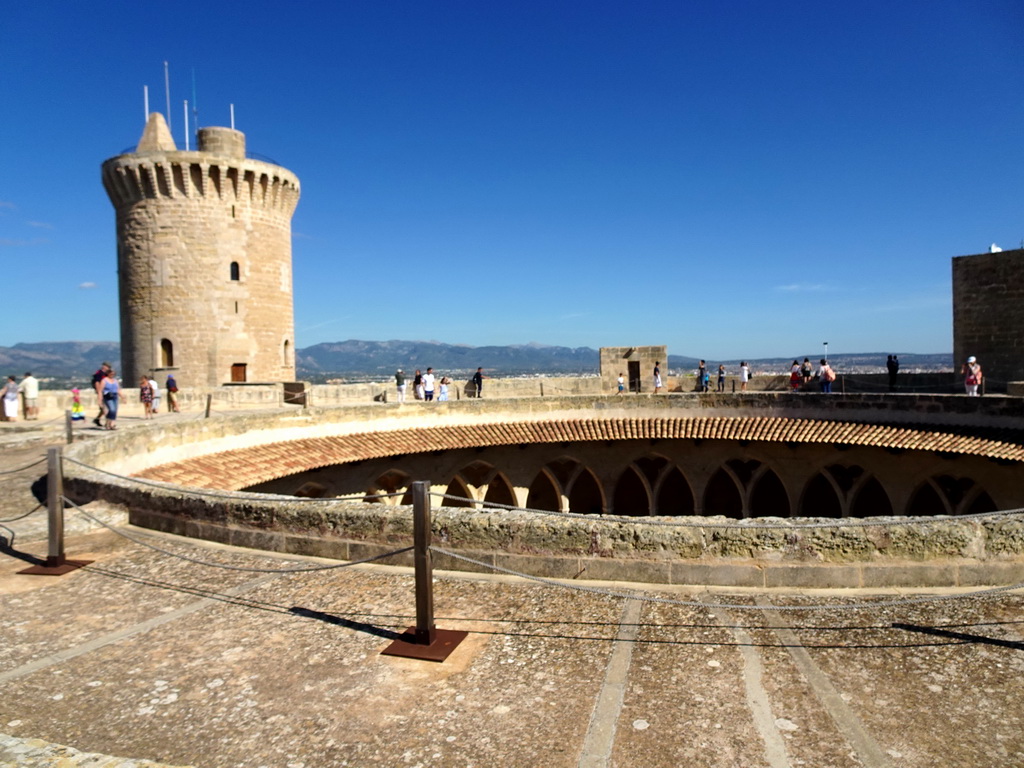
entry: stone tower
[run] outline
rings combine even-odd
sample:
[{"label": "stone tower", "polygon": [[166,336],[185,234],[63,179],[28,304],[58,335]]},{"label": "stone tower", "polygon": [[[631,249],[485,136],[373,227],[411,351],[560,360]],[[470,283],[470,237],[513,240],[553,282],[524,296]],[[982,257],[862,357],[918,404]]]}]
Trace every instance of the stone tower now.
[{"label": "stone tower", "polygon": [[291,219],[300,194],[298,178],[283,167],[246,157],[244,133],[224,127],[209,127],[198,130],[198,151],[178,151],[161,113],[151,113],[136,151],[109,158],[102,166],[102,181],[116,211],[120,303],[122,378],[127,386],[134,386],[143,373],[174,372],[181,386],[217,386],[226,382],[274,382],[295,380],[295,365],[291,251]]}]

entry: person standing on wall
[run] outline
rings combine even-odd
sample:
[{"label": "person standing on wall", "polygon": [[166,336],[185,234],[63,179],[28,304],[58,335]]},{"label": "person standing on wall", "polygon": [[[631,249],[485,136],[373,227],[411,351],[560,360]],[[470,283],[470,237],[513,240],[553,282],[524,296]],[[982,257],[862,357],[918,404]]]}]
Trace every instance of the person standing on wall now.
[{"label": "person standing on wall", "polygon": [[740,365],[740,373],[741,391],[745,391],[750,377],[750,368],[746,361],[742,361]]},{"label": "person standing on wall", "polygon": [[161,400],[161,396],[157,381],[153,375],[148,375],[148,383],[152,391],[152,414],[158,414]]},{"label": "person standing on wall", "polygon": [[420,369],[415,370],[413,385],[414,387],[414,399],[419,400],[423,400],[424,396],[423,379]]},{"label": "person standing on wall", "polygon": [[397,393],[397,401],[400,405],[405,402],[406,394],[406,378],[403,369],[398,369],[395,374],[396,387]]},{"label": "person standing on wall", "polygon": [[899,362],[896,355],[889,355],[886,363],[888,374],[888,386],[890,392],[896,392],[896,384],[899,367]]},{"label": "person standing on wall", "polygon": [[177,396],[178,388],[175,377],[172,374],[168,374],[165,385],[168,395],[168,404],[170,412],[180,413]]},{"label": "person standing on wall", "polygon": [[31,372],[26,372],[18,388],[24,399],[24,415],[26,420],[38,420],[38,405],[39,385],[37,380],[33,377]]},{"label": "person standing on wall", "polygon": [[16,421],[18,412],[18,386],[14,375],[10,375],[7,379],[6,383],[2,391],[3,409],[4,420],[12,422]]},{"label": "person standing on wall", "polygon": [[697,391],[702,392],[708,392],[707,382],[708,380],[708,375],[705,360],[699,360],[699,366],[697,376]]},{"label": "person standing on wall", "polygon": [[482,380],[487,377],[482,374],[482,367],[478,367],[475,373],[473,374],[472,379],[475,389],[475,396],[478,398],[482,397]]},{"label": "person standing on wall", "polygon": [[92,376],[92,386],[97,398],[99,413],[93,420],[94,424],[98,427],[103,427],[101,420],[106,416],[106,412],[103,394],[103,382],[107,374],[111,369],[110,363],[104,361],[100,367]]},{"label": "person standing on wall", "polygon": [[725,392],[726,372],[724,364],[720,364],[718,368],[717,381],[717,392],[721,393]]},{"label": "person standing on wall", "polygon": [[802,383],[806,385],[806,384],[810,383],[813,373],[813,366],[806,356],[801,366],[801,371]]},{"label": "person standing on wall", "polygon": [[654,394],[658,394],[663,385],[660,368],[660,361],[656,361],[653,372]]},{"label": "person standing on wall", "polygon": [[983,376],[981,366],[977,362],[976,357],[970,356],[962,366],[961,373],[964,377],[964,383],[967,396],[978,396]]},{"label": "person standing on wall", "polygon": [[624,375],[621,371],[617,380],[617,394],[619,395],[623,394],[625,387],[625,380]]}]

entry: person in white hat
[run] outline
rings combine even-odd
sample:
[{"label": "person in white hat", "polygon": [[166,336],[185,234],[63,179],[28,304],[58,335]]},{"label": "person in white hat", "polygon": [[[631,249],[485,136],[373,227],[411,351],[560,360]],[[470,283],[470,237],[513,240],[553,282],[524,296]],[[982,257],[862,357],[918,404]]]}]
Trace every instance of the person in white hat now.
[{"label": "person in white hat", "polygon": [[964,377],[964,383],[967,396],[979,396],[979,387],[982,382],[982,370],[980,364],[977,363],[976,357],[970,356],[962,366],[961,373]]}]

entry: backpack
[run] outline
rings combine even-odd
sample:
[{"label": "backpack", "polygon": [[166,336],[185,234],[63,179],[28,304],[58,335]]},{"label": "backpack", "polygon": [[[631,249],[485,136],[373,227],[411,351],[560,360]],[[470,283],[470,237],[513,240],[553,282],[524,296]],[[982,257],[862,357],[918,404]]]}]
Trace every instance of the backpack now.
[{"label": "backpack", "polygon": [[822,376],[823,380],[827,382],[831,382],[835,381],[836,377],[835,372],[827,365],[823,367]]}]

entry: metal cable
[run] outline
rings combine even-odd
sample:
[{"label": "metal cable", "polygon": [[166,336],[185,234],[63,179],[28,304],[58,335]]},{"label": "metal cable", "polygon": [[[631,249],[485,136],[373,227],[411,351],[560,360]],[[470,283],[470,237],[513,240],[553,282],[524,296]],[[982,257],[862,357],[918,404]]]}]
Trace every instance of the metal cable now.
[{"label": "metal cable", "polygon": [[47,458],[45,457],[42,458],[22,467],[10,470],[6,470],[0,471],[0,475],[5,475],[14,474],[39,465],[47,462]]},{"label": "metal cable", "polygon": [[0,519],[0,524],[5,523],[9,523],[18,521],[28,517],[33,514],[40,509],[43,508],[43,504],[40,503],[28,512],[19,516],[7,519]]},{"label": "metal cable", "polygon": [[[233,492],[220,492],[175,485],[170,483],[126,476],[86,464],[66,456],[63,460],[89,470],[132,483],[167,490],[178,490],[185,488],[189,494],[194,495],[237,500],[264,501],[270,500],[270,494]],[[346,502],[359,502],[369,499],[388,498],[400,496],[404,496],[407,491],[400,491],[391,493],[379,494],[365,494],[347,497],[331,497],[323,498],[290,496],[288,501],[315,502],[331,501]]]},{"label": "metal cable", "polygon": [[577,584],[572,584],[523,573],[467,557],[445,549],[429,546],[431,551],[488,569],[554,587],[631,600],[688,607],[765,611],[796,611],[857,610],[964,599],[987,597],[1024,588],[1024,582],[956,595],[928,595],[870,602],[850,603],[837,605],[823,604],[791,605],[756,605],[677,600],[641,594],[619,592]]},{"label": "metal cable", "polygon": [[600,515],[533,509],[494,502],[480,501],[445,493],[432,493],[431,496],[471,503],[507,510],[526,512],[539,515],[585,520],[649,525],[669,527],[692,528],[736,529],[750,531],[779,529],[784,530],[919,525],[987,518],[1012,517],[1024,513],[1024,508],[951,516],[939,516],[927,518],[907,518],[901,519],[889,518],[885,521],[870,519],[841,519],[825,521],[818,523],[774,523],[766,522],[736,523],[696,522],[683,519],[667,520],[651,517],[628,517],[609,515]]},{"label": "metal cable", "polygon": [[132,542],[166,555],[199,565],[228,570],[259,573],[302,573],[343,568],[359,564],[372,562],[413,550],[411,546],[363,559],[334,564],[305,567],[275,569],[252,567],[236,566],[205,561],[161,548],[132,536],[108,524],[87,512],[71,500],[64,498],[81,514],[93,522]]}]

